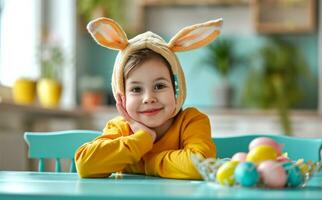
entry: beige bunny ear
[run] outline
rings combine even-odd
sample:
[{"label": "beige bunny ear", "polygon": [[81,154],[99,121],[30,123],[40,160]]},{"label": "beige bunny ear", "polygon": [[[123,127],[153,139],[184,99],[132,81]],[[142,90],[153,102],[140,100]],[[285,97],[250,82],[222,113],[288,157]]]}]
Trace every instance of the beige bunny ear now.
[{"label": "beige bunny ear", "polygon": [[87,26],[87,28],[89,32],[98,44],[104,47],[120,50],[124,49],[128,44],[128,40],[126,35],[120,25],[113,20],[108,18],[99,18],[90,22]]},{"label": "beige bunny ear", "polygon": [[219,35],[221,31],[220,31],[223,21],[221,18],[220,19],[214,20],[199,24],[191,25],[193,26],[186,27],[177,33],[171,40],[168,45],[171,50],[175,52],[180,51],[186,51],[204,46],[212,42]]}]

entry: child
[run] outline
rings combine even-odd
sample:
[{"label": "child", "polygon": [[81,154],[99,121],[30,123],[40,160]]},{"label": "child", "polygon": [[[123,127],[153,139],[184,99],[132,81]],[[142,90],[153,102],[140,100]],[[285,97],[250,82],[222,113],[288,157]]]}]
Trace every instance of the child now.
[{"label": "child", "polygon": [[120,50],[115,62],[112,78],[112,87],[118,111],[121,116],[109,121],[104,129],[103,134],[92,141],[84,144],[77,150],[75,157],[78,174],[82,177],[106,177],[115,172],[137,173],[168,178],[189,179],[201,179],[191,160],[191,155],[196,152],[206,158],[216,156],[216,150],[211,138],[210,122],[207,116],[194,108],[181,109],[186,95],[185,81],[183,72],[179,62],[174,52],[194,49],[208,44],[220,34],[221,19],[187,27],[176,34],[168,44],[159,36],[151,32],[144,33],[129,40],[121,27],[111,19],[105,18],[100,18],[89,23],[88,29],[97,43],[105,47]]}]

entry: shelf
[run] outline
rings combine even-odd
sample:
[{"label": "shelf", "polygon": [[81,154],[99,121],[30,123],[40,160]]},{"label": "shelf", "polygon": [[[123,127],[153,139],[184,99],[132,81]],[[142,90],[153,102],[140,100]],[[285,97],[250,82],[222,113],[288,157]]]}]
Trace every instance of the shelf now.
[{"label": "shelf", "polygon": [[316,25],[316,0],[275,0],[271,1],[253,0],[252,3],[252,7],[256,29],[260,33],[305,33],[314,32]]},{"label": "shelf", "polygon": [[141,0],[141,5],[146,6],[230,6],[245,5],[249,5],[250,0]]},{"label": "shelf", "polygon": [[81,109],[74,109],[70,110],[59,108],[52,109],[50,108],[44,108],[40,106],[36,105],[20,105],[15,103],[9,102],[0,102],[0,109],[2,113],[8,112],[9,113],[19,113],[28,116],[29,118],[33,118],[37,117],[46,118],[46,117],[51,118],[63,118],[82,119],[86,119],[91,117],[91,113],[89,112],[84,111]]}]

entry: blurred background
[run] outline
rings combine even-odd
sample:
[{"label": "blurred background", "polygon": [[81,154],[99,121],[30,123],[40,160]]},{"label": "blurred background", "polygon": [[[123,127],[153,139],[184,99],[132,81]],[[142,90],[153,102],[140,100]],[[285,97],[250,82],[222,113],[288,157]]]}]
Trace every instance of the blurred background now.
[{"label": "blurred background", "polygon": [[[261,134],[265,133],[290,135],[304,137],[322,137],[322,126],[321,57],[322,44],[321,19],[321,3],[317,0],[129,0],[0,0],[0,169],[27,169],[31,164],[27,160],[26,146],[22,137],[24,131],[43,131],[73,129],[85,129],[102,130],[107,120],[117,115],[110,84],[114,60],[117,52],[97,45],[86,30],[86,26],[89,21],[102,16],[112,18],[122,26],[129,38],[148,30],[158,34],[168,41],[183,27],[223,17],[224,23],[220,37],[208,46],[200,49],[177,54],[185,73],[187,85],[187,96],[184,107],[195,106],[210,116],[213,136],[231,135],[250,133]],[[9,150],[12,156],[4,160]]]}]

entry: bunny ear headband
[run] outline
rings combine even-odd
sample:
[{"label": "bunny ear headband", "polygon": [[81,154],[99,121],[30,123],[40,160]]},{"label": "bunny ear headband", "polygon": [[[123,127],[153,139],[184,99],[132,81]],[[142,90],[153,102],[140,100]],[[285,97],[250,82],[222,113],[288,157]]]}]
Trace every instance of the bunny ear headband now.
[{"label": "bunny ear headband", "polygon": [[115,61],[112,78],[112,87],[114,98],[119,93],[125,96],[124,85],[124,80],[123,70],[129,56],[137,50],[146,48],[150,49],[163,56],[169,63],[171,67],[175,81],[176,99],[176,109],[173,116],[177,114],[183,105],[186,95],[186,88],[184,74],[175,52],[192,50],[206,45],[215,40],[220,33],[220,31],[223,21],[221,18],[203,23],[190,26],[184,28],[180,31],[167,43],[159,36],[151,32],[146,32],[128,40],[127,36],[119,24],[108,18],[99,18],[92,21],[87,25],[87,29],[98,44],[104,47],[116,50],[120,50]]}]

